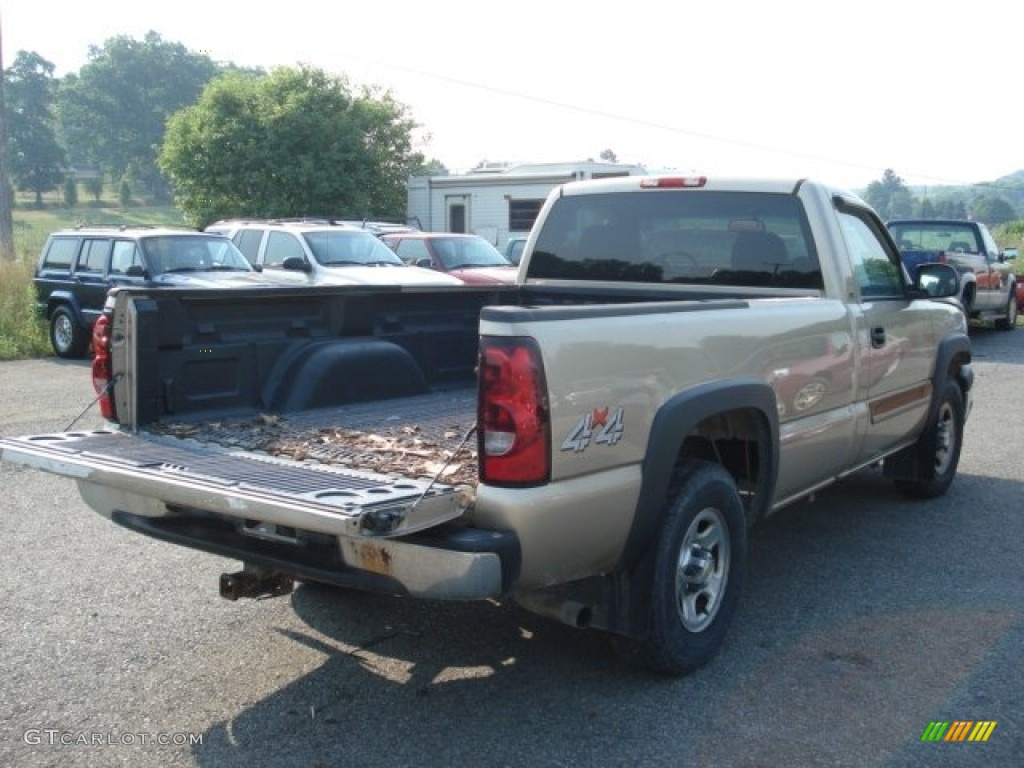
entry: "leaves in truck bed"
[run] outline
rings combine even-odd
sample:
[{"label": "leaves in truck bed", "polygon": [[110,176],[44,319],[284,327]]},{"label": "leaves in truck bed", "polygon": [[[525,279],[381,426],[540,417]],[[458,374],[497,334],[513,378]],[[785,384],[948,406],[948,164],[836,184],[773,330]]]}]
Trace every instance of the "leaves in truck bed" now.
[{"label": "leaves in truck bed", "polygon": [[150,427],[154,432],[255,451],[299,461],[316,461],[325,464],[388,475],[436,480],[445,484],[475,486],[477,479],[477,454],[475,441],[462,442],[467,430],[457,425],[444,428],[431,435],[419,425],[394,426],[370,432],[337,427],[306,428],[290,425],[286,417],[270,414],[261,414],[254,419],[203,423],[161,423]]}]

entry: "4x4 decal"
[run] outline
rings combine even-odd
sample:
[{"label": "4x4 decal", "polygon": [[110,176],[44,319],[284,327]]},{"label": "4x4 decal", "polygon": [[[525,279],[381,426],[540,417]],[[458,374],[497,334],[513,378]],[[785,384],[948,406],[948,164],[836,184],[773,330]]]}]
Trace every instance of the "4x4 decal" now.
[{"label": "4x4 decal", "polygon": [[610,412],[608,406],[600,409],[596,409],[580,418],[561,444],[561,451],[583,452],[591,443],[604,444],[612,447],[620,441],[624,433],[623,407],[620,407]]}]

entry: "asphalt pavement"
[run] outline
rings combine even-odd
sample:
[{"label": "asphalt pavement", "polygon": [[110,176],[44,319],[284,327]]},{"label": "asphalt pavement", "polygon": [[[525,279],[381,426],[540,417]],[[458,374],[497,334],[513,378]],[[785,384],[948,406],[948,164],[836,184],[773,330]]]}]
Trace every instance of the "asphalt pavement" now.
[{"label": "asphalt pavement", "polygon": [[[1024,486],[1024,328],[1012,332],[975,329],[976,394],[958,475],[946,497],[923,503],[901,498],[877,471],[865,471],[821,493],[814,502],[790,507],[753,529],[749,580],[724,649],[710,665],[683,679],[656,678],[622,665],[600,634],[578,631],[497,603],[445,603],[394,599],[305,585],[288,597],[232,603],[218,597],[218,574],[238,569],[238,563],[147,539],[107,522],[81,502],[75,482],[0,462],[0,579],[6,591],[0,612],[0,766],[47,766],[418,766],[1020,766],[1024,760],[1024,525],[1021,496]],[[0,434],[6,436],[102,426],[93,399],[88,363],[45,360],[0,363]],[[921,741],[923,733],[935,722],[996,722],[985,742]]]}]

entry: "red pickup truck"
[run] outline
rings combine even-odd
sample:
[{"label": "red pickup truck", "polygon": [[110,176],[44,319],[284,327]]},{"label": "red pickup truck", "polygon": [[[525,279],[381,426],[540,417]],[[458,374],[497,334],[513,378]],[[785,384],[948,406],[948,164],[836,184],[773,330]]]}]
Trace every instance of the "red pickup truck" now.
[{"label": "red pickup truck", "polygon": [[1001,250],[985,225],[978,221],[942,219],[901,219],[888,222],[886,226],[900,248],[902,260],[912,277],[919,266],[926,263],[947,263],[955,267],[960,274],[961,286],[960,300],[969,318],[982,321],[992,321],[997,328],[1011,331],[1016,325],[1017,312],[1022,300],[1021,288],[1013,265],[1015,249]]}]

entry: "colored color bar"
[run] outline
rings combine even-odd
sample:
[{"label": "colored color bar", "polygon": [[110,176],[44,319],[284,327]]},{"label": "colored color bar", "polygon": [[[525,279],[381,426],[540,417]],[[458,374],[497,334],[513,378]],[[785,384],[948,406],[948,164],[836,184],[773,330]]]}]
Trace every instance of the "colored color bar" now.
[{"label": "colored color bar", "polygon": [[973,721],[954,721],[949,732],[943,741],[963,741],[966,737],[970,728],[973,724]]},{"label": "colored color bar", "polygon": [[982,742],[988,740],[998,721],[979,721],[973,730],[968,740]]},{"label": "colored color bar", "polygon": [[947,721],[931,721],[927,727],[921,737],[921,741],[940,741],[951,723]]}]

